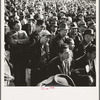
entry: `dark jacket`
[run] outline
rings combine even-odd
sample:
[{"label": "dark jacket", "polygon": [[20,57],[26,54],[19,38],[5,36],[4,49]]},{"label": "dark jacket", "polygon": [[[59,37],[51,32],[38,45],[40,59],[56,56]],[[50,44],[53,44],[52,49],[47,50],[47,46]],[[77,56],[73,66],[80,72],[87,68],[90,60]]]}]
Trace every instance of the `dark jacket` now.
[{"label": "dark jacket", "polygon": [[10,57],[12,61],[17,60],[18,61],[19,60],[23,60],[25,57],[25,51],[27,46],[29,42],[29,39],[25,31],[21,30],[21,31],[17,33],[13,30],[14,31],[9,32],[7,35],[7,42],[10,46],[10,50],[11,54],[10,52]]},{"label": "dark jacket", "polygon": [[54,57],[58,56],[59,52],[59,49],[60,47],[64,42],[60,34],[58,34],[52,41],[50,45],[50,59],[54,58]]},{"label": "dark jacket", "polygon": [[31,64],[31,85],[34,86],[35,86],[40,82],[47,78],[47,67],[46,56],[42,56],[44,57],[44,60],[42,59],[41,54],[41,50],[42,46],[40,42],[40,40],[37,41],[37,42],[32,45],[31,45],[29,53],[30,53],[29,58],[30,56]]},{"label": "dark jacket", "polygon": [[[32,69],[33,68],[35,68],[40,67],[38,68],[43,67],[45,67],[47,62],[46,63],[47,59],[47,53],[44,57],[46,61],[42,61],[41,58],[41,50],[42,46],[39,39],[38,41],[37,41],[37,42],[31,45],[29,51],[29,55],[31,62]],[[45,46],[44,48],[46,48]],[[45,51],[46,53],[46,50]]]},{"label": "dark jacket", "polygon": [[31,35],[33,30],[33,26],[28,23],[29,24],[26,24],[22,26],[22,30],[26,31],[27,35],[30,36]]},{"label": "dark jacket", "polygon": [[[74,68],[76,69],[80,69],[80,68],[85,70],[86,71],[85,67],[87,66],[85,65],[89,65],[88,59],[85,53],[83,56],[77,59],[76,59]],[[95,69],[95,65],[93,65],[93,69],[89,72],[92,73],[93,76],[96,75]]]},{"label": "dark jacket", "polygon": [[82,56],[86,53],[86,47],[88,46],[85,40],[83,40],[83,42],[82,40],[78,46],[76,54],[76,58],[78,58]]},{"label": "dark jacket", "polygon": [[32,32],[33,33],[29,36],[30,42],[30,44],[34,44],[35,43],[39,40],[39,36],[37,32],[38,31],[36,31]]},{"label": "dark jacket", "polygon": [[[48,66],[47,75],[48,77],[58,74],[62,74],[63,70],[62,62],[58,56],[54,58],[49,62]],[[59,69],[59,67],[60,67],[60,68]]]},{"label": "dark jacket", "polygon": [[[75,61],[75,66],[74,66],[74,69],[76,69],[76,70],[81,69],[83,71],[74,75],[74,76],[72,76],[73,77],[73,80],[75,77],[78,78],[78,77],[81,77],[85,75],[85,76],[91,76],[93,79],[94,80],[92,84],[94,86],[96,85],[96,71],[95,71],[95,66],[93,65],[93,68],[88,73],[86,72],[86,68],[85,68],[87,64],[89,66],[89,63],[86,54],[79,58]],[[77,77],[78,74],[79,76]],[[83,80],[81,80],[83,82]],[[73,74],[73,73],[72,74]],[[80,75],[79,74],[80,74]],[[82,84],[83,84],[83,83]]]},{"label": "dark jacket", "polygon": [[[47,75],[48,77],[58,74],[65,74],[63,63],[60,59],[60,57],[58,56],[54,58],[49,62],[48,66]],[[69,68],[70,73],[73,67],[72,66],[72,61],[71,64],[69,67]]]}]

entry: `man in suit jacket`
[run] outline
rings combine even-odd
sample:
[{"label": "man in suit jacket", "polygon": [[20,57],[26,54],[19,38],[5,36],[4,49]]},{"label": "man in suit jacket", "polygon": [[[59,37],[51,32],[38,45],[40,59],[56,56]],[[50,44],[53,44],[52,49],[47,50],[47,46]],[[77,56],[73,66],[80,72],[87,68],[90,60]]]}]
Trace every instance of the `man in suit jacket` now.
[{"label": "man in suit jacket", "polygon": [[50,46],[50,51],[51,55],[50,53],[50,59],[54,58],[55,57],[59,54],[59,47],[64,43],[64,39],[65,39],[68,32],[68,28],[69,29],[67,25],[68,24],[62,23],[64,24],[60,24],[59,27],[59,33],[54,37],[56,38],[53,38],[51,43]]},{"label": "man in suit jacket", "polygon": [[77,59],[76,58],[75,64],[74,68],[75,67],[74,69],[83,69],[84,70],[84,74],[87,75],[91,75],[94,79],[94,84],[97,84],[95,83],[96,79],[96,76],[95,65],[94,61],[96,57],[96,49],[95,45],[89,45],[86,49],[86,54],[85,54],[81,57]]},{"label": "man in suit jacket", "polygon": [[77,57],[76,58],[80,57],[85,54],[86,50],[86,48],[89,44],[93,44],[90,42],[92,42],[94,37],[94,33],[92,29],[89,29],[85,30],[83,38],[84,38],[83,41],[81,41],[78,47],[78,49],[76,53]]},{"label": "man in suit jacket", "polygon": [[70,59],[70,53],[69,55],[70,49],[69,51],[68,45],[64,44],[62,45],[61,45],[59,53],[59,55],[54,58],[49,62],[48,67],[47,75],[48,77],[58,74],[65,74],[70,75],[70,70],[71,70],[70,66],[70,62],[69,57]]},{"label": "man in suit jacket", "polygon": [[46,69],[48,57],[46,56],[48,56],[47,53],[46,46],[48,45],[45,45],[49,42],[51,35],[51,33],[50,32],[46,30],[43,30],[41,31],[39,37],[40,35],[40,38],[37,42],[32,45],[31,45],[30,49],[30,53],[31,67],[31,84],[32,86],[36,86],[37,84],[45,79],[46,79]]}]

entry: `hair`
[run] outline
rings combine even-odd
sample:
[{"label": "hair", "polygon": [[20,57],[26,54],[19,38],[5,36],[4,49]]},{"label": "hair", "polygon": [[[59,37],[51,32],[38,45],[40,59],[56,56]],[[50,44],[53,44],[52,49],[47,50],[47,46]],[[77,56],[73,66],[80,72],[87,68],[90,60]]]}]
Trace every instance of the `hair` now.
[{"label": "hair", "polygon": [[39,21],[38,19],[36,25],[39,26],[43,24],[44,22],[44,21],[39,19]]},{"label": "hair", "polygon": [[65,38],[64,44],[65,43],[69,44],[68,45],[73,41],[75,41],[71,38]]},{"label": "hair", "polygon": [[65,49],[69,48],[68,45],[67,46],[64,42],[60,47],[59,49],[59,53],[63,54],[61,53],[63,53]]},{"label": "hair", "polygon": [[15,20],[13,24],[14,26],[21,21],[18,20]]},{"label": "hair", "polygon": [[94,52],[95,50],[96,52],[96,46],[92,44],[90,46],[89,44],[86,48],[86,53],[90,53],[90,54]]}]

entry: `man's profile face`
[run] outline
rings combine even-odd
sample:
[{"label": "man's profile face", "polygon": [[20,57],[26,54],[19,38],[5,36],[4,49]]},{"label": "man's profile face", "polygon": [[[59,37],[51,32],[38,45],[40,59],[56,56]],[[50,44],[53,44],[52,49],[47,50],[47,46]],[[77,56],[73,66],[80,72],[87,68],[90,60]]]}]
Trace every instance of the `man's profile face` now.
[{"label": "man's profile face", "polygon": [[63,38],[64,37],[68,34],[68,29],[62,29],[60,30],[60,34]]},{"label": "man's profile face", "polygon": [[72,40],[70,44],[69,45],[69,49],[72,50],[74,49],[75,45],[74,41]]},{"label": "man's profile face", "polygon": [[87,34],[87,36],[86,34],[84,38],[87,43],[91,42],[92,40],[93,42],[94,36],[90,35]]},{"label": "man's profile face", "polygon": [[43,30],[44,28],[43,24],[38,26],[37,27],[37,31],[39,32]]},{"label": "man's profile face", "polygon": [[67,50],[66,48],[62,54],[63,59],[66,60],[69,58],[69,48],[67,48]]},{"label": "man's profile face", "polygon": [[95,59],[96,57],[96,51],[92,52],[90,55],[91,59]]},{"label": "man's profile face", "polygon": [[15,30],[17,31],[21,30],[21,23],[16,23],[15,26]]},{"label": "man's profile face", "polygon": [[48,43],[50,40],[50,36],[46,35],[44,36],[42,36],[41,39],[41,43],[44,44]]}]

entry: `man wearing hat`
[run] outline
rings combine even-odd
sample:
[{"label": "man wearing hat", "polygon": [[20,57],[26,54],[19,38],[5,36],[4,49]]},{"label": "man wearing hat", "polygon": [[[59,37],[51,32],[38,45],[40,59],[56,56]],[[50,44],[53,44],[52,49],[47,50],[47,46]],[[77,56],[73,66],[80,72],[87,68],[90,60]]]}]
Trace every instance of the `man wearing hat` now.
[{"label": "man wearing hat", "polygon": [[56,36],[52,41],[50,47],[50,57],[51,59],[58,55],[59,51],[59,49],[60,45],[64,43],[64,39],[65,39],[68,33],[68,29],[69,29],[67,25],[68,24],[62,23],[59,25],[58,31],[59,30],[58,34]]},{"label": "man wearing hat", "polygon": [[52,22],[50,26],[51,39],[52,42],[52,39],[56,36],[58,27],[57,22]]},{"label": "man wearing hat", "polygon": [[33,33],[29,36],[30,40],[30,44],[32,44],[36,42],[38,39],[39,41],[39,34],[41,31],[42,30],[45,28],[45,25],[43,20],[37,20],[35,24],[35,30],[31,32]]},{"label": "man wearing hat", "polygon": [[74,59],[76,56],[76,52],[79,44],[83,39],[82,33],[81,35],[78,31],[78,27],[76,22],[72,22],[70,26],[70,30],[68,34],[68,36],[74,40],[75,44],[75,46],[73,50],[74,55]]},{"label": "man wearing hat", "polygon": [[92,29],[88,29],[86,30],[85,31],[83,37],[83,41],[81,42],[80,43],[78,47],[77,57],[78,57],[82,56],[85,52],[86,47],[89,45],[90,45],[94,38],[94,33]]},{"label": "man wearing hat", "polygon": [[88,27],[89,28],[94,30],[95,33],[96,31],[96,24],[95,23],[92,19],[87,21]]},{"label": "man wearing hat", "polygon": [[60,10],[59,14],[58,15],[58,19],[62,18],[61,17],[66,15],[66,11],[64,10]]},{"label": "man wearing hat", "polygon": [[59,20],[59,24],[64,23],[68,22],[67,21],[67,17],[66,16],[62,16]]},{"label": "man wearing hat", "polygon": [[28,23],[23,25],[22,28],[24,30],[25,30],[29,37],[31,35],[33,30],[34,30],[34,21],[35,23],[34,17],[29,15],[29,18],[27,18],[28,22]]},{"label": "man wearing hat", "polygon": [[45,79],[46,79],[46,73],[47,71],[46,70],[48,57],[48,53],[47,46],[49,45],[47,45],[50,39],[51,35],[51,33],[50,32],[46,30],[42,30],[39,34],[39,38],[40,37],[38,41],[37,41],[33,44],[31,45],[30,49],[30,53],[31,67],[31,84],[32,86],[36,86],[37,84]]},{"label": "man wearing hat", "polygon": [[44,19],[42,7],[41,6],[36,9],[37,13],[34,15],[34,19],[37,20],[41,20],[39,19],[43,20]]},{"label": "man wearing hat", "polygon": [[78,23],[79,31],[82,35],[84,32],[87,28],[86,22],[83,20],[79,20]]}]

